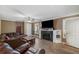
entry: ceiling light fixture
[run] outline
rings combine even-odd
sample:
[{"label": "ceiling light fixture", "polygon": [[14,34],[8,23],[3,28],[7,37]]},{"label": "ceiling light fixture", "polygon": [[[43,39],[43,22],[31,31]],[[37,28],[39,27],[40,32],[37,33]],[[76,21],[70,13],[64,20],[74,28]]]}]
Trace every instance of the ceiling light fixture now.
[{"label": "ceiling light fixture", "polygon": [[29,20],[26,21],[31,23],[32,22],[32,18],[30,17],[26,18]]}]

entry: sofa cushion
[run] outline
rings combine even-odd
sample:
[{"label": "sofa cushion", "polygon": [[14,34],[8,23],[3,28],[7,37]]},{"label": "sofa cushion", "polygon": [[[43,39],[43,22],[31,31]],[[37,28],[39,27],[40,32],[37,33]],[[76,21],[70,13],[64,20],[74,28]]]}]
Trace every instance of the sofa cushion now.
[{"label": "sofa cushion", "polygon": [[23,53],[28,50],[30,46],[29,43],[26,43],[22,45],[15,49],[17,50],[21,53]]},{"label": "sofa cushion", "polygon": [[23,44],[27,43],[26,42],[20,39],[16,39],[12,40],[4,41],[7,43],[14,49],[22,45]]}]

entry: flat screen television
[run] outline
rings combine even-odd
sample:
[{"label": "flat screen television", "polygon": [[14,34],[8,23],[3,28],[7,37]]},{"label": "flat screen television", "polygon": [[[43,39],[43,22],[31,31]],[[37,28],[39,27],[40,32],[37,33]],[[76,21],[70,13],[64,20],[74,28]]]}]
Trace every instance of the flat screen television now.
[{"label": "flat screen television", "polygon": [[47,21],[43,21],[42,24],[42,28],[53,28],[53,20],[49,20]]}]

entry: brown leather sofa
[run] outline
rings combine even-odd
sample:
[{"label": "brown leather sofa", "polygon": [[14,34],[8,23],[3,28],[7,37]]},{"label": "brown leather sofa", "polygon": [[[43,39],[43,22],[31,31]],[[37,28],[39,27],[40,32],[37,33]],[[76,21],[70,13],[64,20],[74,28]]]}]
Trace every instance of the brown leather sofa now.
[{"label": "brown leather sofa", "polygon": [[[0,54],[45,54],[45,50],[44,49],[35,49],[35,48],[31,47],[30,43],[26,42],[20,39],[10,40],[9,41],[4,41],[4,42],[2,42],[2,46],[0,42]],[[2,47],[3,46],[3,47]]]},{"label": "brown leather sofa", "polygon": [[9,44],[5,43],[0,43],[0,54],[21,54],[19,52],[11,48]]},{"label": "brown leather sofa", "polygon": [[29,50],[24,53],[27,54],[45,54],[45,50],[40,48],[41,49],[36,49],[31,47],[28,49]]},{"label": "brown leather sofa", "polygon": [[[0,42],[0,54],[44,54],[45,52],[45,50],[43,49],[36,49],[31,46],[34,45],[30,43],[34,43],[31,41],[30,42],[25,39],[21,38],[27,35],[20,35],[22,36],[18,35],[20,36],[16,36],[17,38],[9,40],[3,40],[3,42]],[[35,40],[34,42],[35,43]]]},{"label": "brown leather sofa", "polygon": [[[20,49],[19,51],[17,47],[17,49],[12,49],[10,45],[6,43],[0,43],[0,54],[43,54],[45,53],[45,50],[42,49],[40,50],[37,49],[37,50],[33,48],[30,48],[28,51],[24,50],[22,53],[21,50],[22,49],[22,50],[25,49],[25,47],[27,47],[28,44],[24,44],[24,47],[23,45],[20,47],[18,48],[22,48]],[[25,52],[26,53],[24,53],[24,52]]]},{"label": "brown leather sofa", "polygon": [[7,40],[11,40],[21,38],[28,35],[23,34],[13,33],[2,33],[0,36],[1,39]]},{"label": "brown leather sofa", "polygon": [[[45,50],[43,49],[36,49],[28,46],[30,45],[26,43],[15,49],[14,49],[7,43],[0,43],[0,54],[45,54]],[[28,48],[29,48],[29,49],[28,50]]]}]

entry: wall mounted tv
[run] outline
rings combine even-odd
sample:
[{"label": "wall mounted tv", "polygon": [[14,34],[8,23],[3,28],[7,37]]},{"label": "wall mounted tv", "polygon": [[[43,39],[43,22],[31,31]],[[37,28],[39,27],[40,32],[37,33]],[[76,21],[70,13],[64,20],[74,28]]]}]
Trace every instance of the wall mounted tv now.
[{"label": "wall mounted tv", "polygon": [[43,21],[42,24],[42,28],[53,28],[53,20],[49,20],[47,21]]}]

